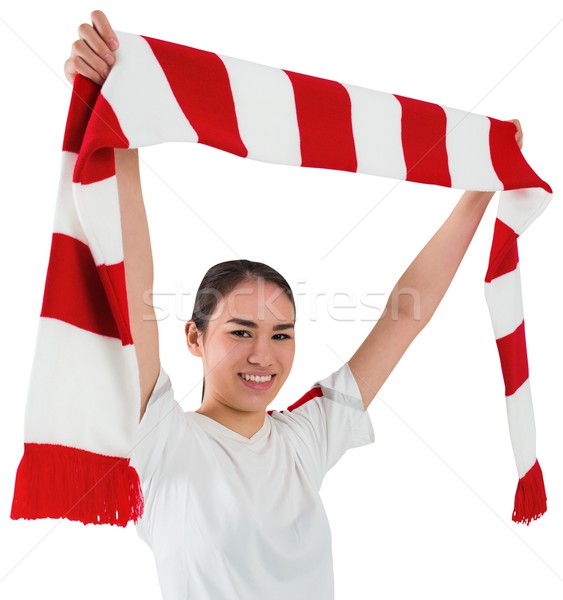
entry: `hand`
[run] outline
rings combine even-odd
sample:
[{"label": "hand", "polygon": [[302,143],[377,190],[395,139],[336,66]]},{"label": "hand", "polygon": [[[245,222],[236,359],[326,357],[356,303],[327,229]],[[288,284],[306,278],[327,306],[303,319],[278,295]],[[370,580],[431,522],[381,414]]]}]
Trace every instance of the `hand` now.
[{"label": "hand", "polygon": [[[495,192],[471,191],[467,191],[466,194],[470,194],[482,202],[487,203],[491,200]],[[516,119],[508,120],[515,124],[517,130],[515,134],[515,138],[520,149],[522,148],[523,144],[523,134],[521,126],[520,121]],[[471,203],[475,203],[476,201],[473,197],[470,201]],[[465,194],[461,197],[464,198]]]},{"label": "hand", "polygon": [[78,29],[79,39],[72,44],[71,56],[64,62],[64,71],[67,79],[72,84],[77,73],[81,74],[99,85],[103,85],[115,60],[114,52],[120,46],[116,35],[104,13],[98,9],[91,13],[92,26],[86,23],[81,24]]},{"label": "hand", "polygon": [[519,148],[521,149],[523,144],[523,134],[521,126],[519,120],[515,119],[511,120],[508,120],[516,125],[517,131],[515,135]]}]

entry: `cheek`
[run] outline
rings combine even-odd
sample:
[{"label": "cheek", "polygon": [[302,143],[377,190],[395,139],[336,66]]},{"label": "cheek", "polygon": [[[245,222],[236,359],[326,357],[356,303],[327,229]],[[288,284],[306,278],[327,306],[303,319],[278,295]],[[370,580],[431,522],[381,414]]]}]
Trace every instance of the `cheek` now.
[{"label": "cheek", "polygon": [[283,361],[285,364],[292,365],[295,354],[295,344],[291,343],[286,345],[286,346],[278,351],[279,360]]},{"label": "cheek", "polygon": [[217,356],[219,356],[219,352],[222,360],[222,363],[225,367],[234,365],[238,365],[245,362],[249,351],[248,346],[242,343],[233,342],[233,340],[227,340],[221,344],[221,346],[217,348],[218,352]]},{"label": "cheek", "polygon": [[207,361],[209,365],[220,365],[219,367],[220,371],[230,371],[230,366],[239,363],[244,356],[244,347],[242,344],[238,344],[231,339],[220,339],[217,337],[207,348]]}]

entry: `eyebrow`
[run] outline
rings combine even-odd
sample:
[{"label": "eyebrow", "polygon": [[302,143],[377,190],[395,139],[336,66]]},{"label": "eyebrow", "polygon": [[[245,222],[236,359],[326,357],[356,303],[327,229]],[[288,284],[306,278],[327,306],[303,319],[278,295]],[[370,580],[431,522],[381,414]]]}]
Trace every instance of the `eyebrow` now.
[{"label": "eyebrow", "polygon": [[[252,321],[243,319],[233,318],[226,322],[226,324],[230,323],[234,323],[251,328],[257,328],[257,324]],[[294,328],[294,323],[284,323],[282,324],[274,325],[273,328],[274,331],[283,330],[287,329]]]}]

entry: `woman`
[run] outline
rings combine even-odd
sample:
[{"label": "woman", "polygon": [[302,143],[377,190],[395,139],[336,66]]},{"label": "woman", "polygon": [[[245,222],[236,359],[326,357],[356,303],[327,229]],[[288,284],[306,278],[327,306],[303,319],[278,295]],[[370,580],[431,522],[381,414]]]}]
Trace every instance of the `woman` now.
[{"label": "woman", "polygon": [[[153,309],[141,301],[152,290],[153,269],[149,233],[140,186],[137,150],[115,150],[116,168],[122,218],[130,320],[139,366],[142,393],[139,438],[132,461],[141,476],[146,510],[136,529],[154,553],[162,593],[165,599],[196,598],[260,600],[295,599],[327,600],[334,597],[330,527],[318,492],[326,473],[349,449],[375,441],[367,408],[415,337],[428,323],[447,290],[494,192],[465,192],[449,218],[411,264],[394,287],[382,317],[349,361],[310,388],[298,401],[283,411],[267,410],[288,377],[295,354],[295,304],[289,284],[279,273],[262,263],[245,260],[226,261],[211,268],[201,282],[185,332],[189,351],[202,359],[205,376],[201,407],[185,413],[174,399],[170,378],[160,364],[157,323]],[[116,59],[118,40],[103,12],[92,12],[92,25],[82,24],[64,72],[71,83],[78,72],[101,85]],[[522,132],[516,120],[516,138],[521,148]]]}]

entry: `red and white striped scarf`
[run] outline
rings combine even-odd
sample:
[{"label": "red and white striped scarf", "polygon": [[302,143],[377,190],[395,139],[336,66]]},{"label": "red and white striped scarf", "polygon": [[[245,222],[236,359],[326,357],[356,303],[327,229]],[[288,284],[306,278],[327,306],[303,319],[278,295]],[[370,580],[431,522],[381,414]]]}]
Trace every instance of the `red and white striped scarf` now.
[{"label": "red and white striped scarf", "polygon": [[129,321],[119,206],[113,148],[134,148],[174,141],[202,143],[239,156],[272,163],[350,171],[462,189],[501,192],[484,286],[504,379],[509,428],[519,478],[512,520],[528,523],[547,510],[542,473],[536,457],[535,428],[527,360],[517,240],[550,202],[553,190],[529,166],[516,143],[513,123],[427,102],[267,66],[140,35],[118,32],[120,45],[113,68],[101,88],[79,74],[75,79],[64,138],[61,171],[50,254],[25,413],[24,450],[16,475],[11,518],[65,518],[85,523],[125,525],[143,514],[143,498],[138,476],[128,462],[136,437],[140,405],[139,371]]}]

